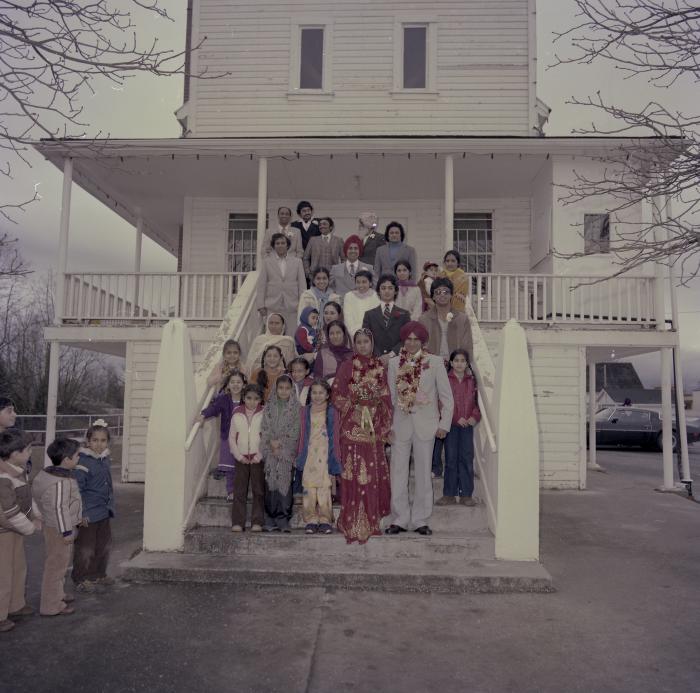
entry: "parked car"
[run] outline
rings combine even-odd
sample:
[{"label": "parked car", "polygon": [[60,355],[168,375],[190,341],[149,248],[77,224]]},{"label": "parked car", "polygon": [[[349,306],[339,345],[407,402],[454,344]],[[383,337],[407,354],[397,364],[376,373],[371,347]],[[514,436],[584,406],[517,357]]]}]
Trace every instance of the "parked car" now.
[{"label": "parked car", "polygon": [[[597,446],[637,446],[662,451],[663,447],[662,434],[662,421],[660,415],[653,410],[631,407],[608,407],[598,412],[595,417],[596,435]],[[700,439],[700,419],[687,419],[686,425],[688,442],[692,444]],[[674,451],[677,445],[677,434],[674,420],[672,438]]]}]

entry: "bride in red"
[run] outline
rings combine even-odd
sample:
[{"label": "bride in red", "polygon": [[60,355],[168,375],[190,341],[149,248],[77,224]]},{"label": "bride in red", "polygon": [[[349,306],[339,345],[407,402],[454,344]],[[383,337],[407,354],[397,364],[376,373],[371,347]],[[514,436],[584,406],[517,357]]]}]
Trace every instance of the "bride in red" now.
[{"label": "bride in red", "polygon": [[386,370],[380,359],[372,355],[374,346],[372,332],[361,328],[354,336],[354,356],[340,366],[332,385],[332,401],[339,413],[339,428],[341,473],[341,509],[337,524],[339,530],[343,532],[348,543],[357,542],[363,544],[373,535],[380,536],[380,519],[390,513],[390,487],[389,472],[384,445],[389,442],[393,413]]}]

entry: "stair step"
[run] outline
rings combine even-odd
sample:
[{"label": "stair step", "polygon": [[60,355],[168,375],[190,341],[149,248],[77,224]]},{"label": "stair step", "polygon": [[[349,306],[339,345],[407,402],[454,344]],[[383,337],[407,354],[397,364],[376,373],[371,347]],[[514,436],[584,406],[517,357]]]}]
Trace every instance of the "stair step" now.
[{"label": "stair step", "polygon": [[[484,504],[480,504],[473,507],[462,506],[434,507],[429,523],[433,531],[460,531],[464,533],[480,532],[487,529],[488,522]],[[215,497],[208,497],[200,500],[197,505],[193,517],[194,526],[231,527],[231,504],[223,498]],[[293,529],[300,529],[304,527],[301,505],[294,505],[290,524]],[[334,513],[336,520],[339,512],[339,507],[334,505]],[[247,513],[250,518],[250,502]]]},{"label": "stair step", "polygon": [[[334,555],[303,555],[281,559],[277,556],[255,555],[220,555],[142,552],[123,566],[125,579],[140,582],[169,582],[224,583],[247,586],[325,587],[393,592],[472,593],[553,592],[551,576],[540,563],[487,560],[465,560],[461,557],[438,555],[431,559],[422,559],[394,557],[387,559],[359,556],[340,560]],[[318,537],[319,542],[329,539]],[[373,538],[368,544],[376,543]]]},{"label": "stair step", "polygon": [[472,534],[438,533],[426,538],[411,532],[389,536],[373,537],[364,545],[348,544],[342,534],[336,532],[331,535],[307,535],[300,531],[289,533],[232,533],[229,528],[203,527],[188,531],[185,536],[185,553],[204,553],[212,555],[277,557],[286,560],[306,556],[311,560],[326,556],[335,556],[340,559],[355,561],[359,559],[394,558],[438,559],[442,557],[460,557],[464,559],[491,559],[494,555],[494,539],[490,533]]}]

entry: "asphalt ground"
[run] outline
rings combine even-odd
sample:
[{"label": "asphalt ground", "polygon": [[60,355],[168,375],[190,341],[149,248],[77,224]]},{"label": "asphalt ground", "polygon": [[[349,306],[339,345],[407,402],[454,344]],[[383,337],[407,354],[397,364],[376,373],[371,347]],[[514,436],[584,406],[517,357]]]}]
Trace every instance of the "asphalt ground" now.
[{"label": "asphalt ground", "polygon": [[[0,692],[203,691],[334,691],[507,691],[520,692],[635,691],[700,691],[700,629],[698,603],[700,580],[700,505],[679,495],[654,492],[662,479],[660,454],[636,451],[598,450],[598,460],[608,473],[589,473],[589,490],[542,492],[542,561],[554,578],[557,593],[528,595],[430,595],[347,592],[324,589],[240,588],[224,585],[133,585],[122,583],[100,595],[77,595],[75,615],[50,619],[31,617],[0,638]],[[118,518],[114,523],[115,544],[111,572],[140,545],[143,486],[117,483]],[[41,537],[27,539],[29,603],[38,607],[42,557]],[[691,466],[700,490],[700,449],[691,452]]]}]

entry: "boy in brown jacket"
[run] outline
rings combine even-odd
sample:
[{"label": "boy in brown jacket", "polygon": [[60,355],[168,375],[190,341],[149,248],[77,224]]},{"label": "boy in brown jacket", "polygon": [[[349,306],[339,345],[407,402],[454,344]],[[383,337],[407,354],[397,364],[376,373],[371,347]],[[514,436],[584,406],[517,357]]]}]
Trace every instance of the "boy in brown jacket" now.
[{"label": "boy in brown jacket", "polygon": [[74,609],[67,605],[64,589],[65,574],[69,566],[72,547],[76,533],[76,528],[82,521],[82,503],[78,484],[71,474],[78,462],[79,443],[65,438],[58,438],[47,447],[47,455],[54,465],[39,472],[33,481],[32,494],[42,518],[45,549],[45,559],[40,608],[40,615],[45,616],[68,615],[74,613]]},{"label": "boy in brown jacket", "polygon": [[14,430],[0,431],[0,632],[6,632],[15,628],[14,619],[31,615],[34,610],[25,603],[26,566],[24,546],[24,536],[31,535],[35,530],[35,525],[32,521],[32,501],[30,488],[27,482],[26,468],[31,452],[31,445],[21,432]]}]

